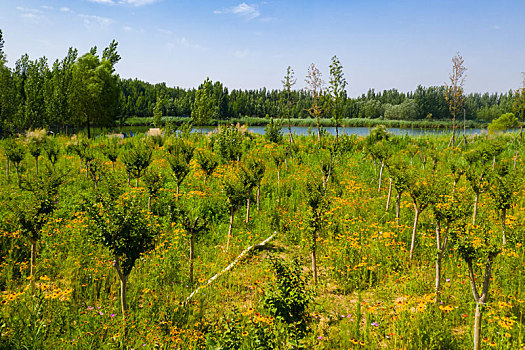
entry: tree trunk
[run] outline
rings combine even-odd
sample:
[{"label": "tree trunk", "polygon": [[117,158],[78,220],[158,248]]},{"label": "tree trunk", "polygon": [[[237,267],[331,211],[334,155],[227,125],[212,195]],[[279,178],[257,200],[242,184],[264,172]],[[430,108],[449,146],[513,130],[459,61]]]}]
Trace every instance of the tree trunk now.
[{"label": "tree trunk", "polygon": [[130,175],[128,172],[127,177],[127,183],[129,187],[130,184]]},{"label": "tree trunk", "polygon": [[31,247],[31,253],[30,272],[30,276],[31,274],[33,281],[34,279],[34,275],[36,271],[36,261],[37,249],[37,245],[38,241],[33,239],[30,239]]},{"label": "tree trunk", "polygon": [[442,263],[442,259],[446,250],[447,242],[448,241],[447,232],[445,232],[441,237],[441,227],[439,222],[436,222],[436,241],[437,245],[436,262],[435,290],[436,297],[435,298],[435,302],[437,305],[440,301],[441,291],[441,277]]},{"label": "tree trunk", "polygon": [[389,178],[389,187],[386,206],[386,211],[388,212],[390,205],[391,196],[392,190],[392,178]]},{"label": "tree trunk", "polygon": [[121,301],[122,313],[125,318],[126,313],[128,309],[127,300],[127,285],[128,275],[124,275],[121,277],[123,277],[120,281],[121,297]]},{"label": "tree trunk", "polygon": [[257,189],[257,197],[256,195],[257,199],[256,197],[257,207],[257,211],[259,211],[260,199],[260,184],[258,184]]},{"label": "tree trunk", "polygon": [[193,271],[194,265],[193,267],[194,257],[194,248],[195,232],[192,230],[190,238],[190,244],[189,263],[190,263],[189,268],[189,281],[190,285],[193,285]]},{"label": "tree trunk", "polygon": [[475,192],[475,197],[473,209],[473,217],[472,224],[475,225],[476,221],[479,198],[480,193],[479,192]]},{"label": "tree trunk", "polygon": [[399,226],[400,212],[400,207],[401,197],[402,193],[398,191],[397,193],[396,200],[396,221]]},{"label": "tree trunk", "polygon": [[314,285],[317,285],[317,275],[316,256],[316,248],[317,234],[317,230],[316,228],[313,232],[312,241],[312,248],[311,255],[312,263],[313,279]]},{"label": "tree trunk", "polygon": [[507,209],[505,208],[503,208],[501,214],[502,233],[502,242],[504,246],[506,243],[506,213]]},{"label": "tree trunk", "polygon": [[138,187],[139,178],[137,176],[135,183],[135,187]]},{"label": "tree trunk", "polygon": [[234,217],[234,211],[233,207],[231,208],[230,209],[230,220],[228,233],[227,240],[227,244],[226,249],[227,253],[229,250],[230,240],[231,234],[232,236],[232,232]]},{"label": "tree trunk", "polygon": [[416,235],[417,231],[417,227],[419,215],[420,214],[418,208],[416,204],[414,204],[415,213],[413,230],[411,242],[410,255],[409,257],[411,261],[413,257],[413,251],[414,253]]},{"label": "tree trunk", "polygon": [[382,159],[381,164],[379,176],[378,187],[378,192],[380,192],[381,188],[382,177],[384,166],[384,162]]},{"label": "tree trunk", "polygon": [[481,349],[481,344],[480,342],[481,338],[480,334],[481,334],[482,311],[483,305],[480,304],[482,303],[476,302],[475,316],[474,319],[473,341],[473,346],[474,350],[478,350]]},{"label": "tree trunk", "polygon": [[247,199],[246,213],[246,217],[245,222],[247,223],[249,222],[250,214],[250,198]]},{"label": "tree trunk", "polygon": [[279,187],[280,189],[280,170],[278,167],[277,172],[278,189]]},{"label": "tree trunk", "polygon": [[151,195],[149,195],[148,198],[148,212],[151,211]]},{"label": "tree trunk", "polygon": [[516,152],[513,163],[513,170],[517,169],[516,168],[517,160],[519,152],[520,151],[516,151]]},{"label": "tree trunk", "polygon": [[480,296],[475,282],[475,278],[473,268],[472,260],[467,260],[468,269],[471,288],[476,305],[476,309],[474,321],[473,342],[474,350],[480,350],[481,326],[483,310],[486,301],[488,297],[489,288],[491,276],[491,271],[493,260],[497,255],[499,253],[490,253],[487,259],[485,266],[485,273],[483,281],[482,292]]},{"label": "tree trunk", "polygon": [[177,197],[176,198],[178,202],[179,199],[179,183],[177,183],[176,188],[176,193]]}]

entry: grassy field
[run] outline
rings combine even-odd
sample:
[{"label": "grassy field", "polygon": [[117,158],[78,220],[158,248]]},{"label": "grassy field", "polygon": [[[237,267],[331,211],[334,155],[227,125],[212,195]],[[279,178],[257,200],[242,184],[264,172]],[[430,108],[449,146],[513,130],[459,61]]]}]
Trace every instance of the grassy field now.
[{"label": "grassy field", "polygon": [[[378,127],[368,137],[296,136],[290,145],[287,136],[253,135],[234,127],[222,127],[214,136],[183,132],[177,136],[135,137],[127,139],[46,137],[36,133],[14,140],[3,140],[0,162],[1,201],[0,216],[0,349],[464,349],[473,348],[476,308],[482,313],[479,341],[482,348],[519,349],[524,347],[523,319],[525,282],[523,148],[514,135],[459,137],[452,148],[449,135],[418,137],[394,137]],[[258,244],[273,236],[265,245]]]}]

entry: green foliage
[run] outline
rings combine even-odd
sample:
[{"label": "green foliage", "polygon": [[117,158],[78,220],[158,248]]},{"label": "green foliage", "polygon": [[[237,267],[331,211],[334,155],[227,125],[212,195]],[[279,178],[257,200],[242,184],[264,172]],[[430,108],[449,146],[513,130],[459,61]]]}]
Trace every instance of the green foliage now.
[{"label": "green foliage", "polygon": [[491,134],[498,132],[505,131],[510,129],[517,128],[519,124],[517,116],[516,118],[513,113],[504,113],[506,114],[502,114],[499,118],[492,120],[488,127],[488,132]]},{"label": "green foliage", "polygon": [[147,169],[151,163],[152,159],[152,150],[143,143],[134,143],[130,149],[126,151],[122,157],[122,161],[126,167],[126,171],[128,175],[134,177],[137,181],[144,173]]},{"label": "green foliage", "polygon": [[244,139],[243,135],[237,127],[233,125],[226,125],[218,128],[218,134],[213,137],[212,142],[213,148],[223,162],[234,161],[240,159],[242,154],[242,150],[241,145]]},{"label": "green foliage", "polygon": [[267,125],[266,124],[264,136],[270,142],[277,143],[277,144],[282,142],[283,138],[282,131],[282,126],[280,122],[275,120],[272,117]]},{"label": "green foliage", "polygon": [[152,221],[144,210],[140,206],[136,198],[126,196],[122,196],[116,199],[112,199],[108,196],[98,195],[95,201],[87,206],[88,211],[91,237],[97,242],[102,244],[108,248],[113,256],[118,262],[120,268],[125,276],[129,275],[139,257],[154,247],[157,230],[156,223]]},{"label": "green foliage", "polygon": [[265,294],[263,300],[263,305],[274,316],[279,320],[290,325],[294,325],[294,328],[298,330],[297,336],[301,337],[304,336],[308,328],[309,320],[308,308],[313,296],[308,289],[306,281],[302,274],[302,270],[299,262],[295,260],[288,262],[276,257],[270,256],[270,264],[275,276],[275,282],[269,290]]}]

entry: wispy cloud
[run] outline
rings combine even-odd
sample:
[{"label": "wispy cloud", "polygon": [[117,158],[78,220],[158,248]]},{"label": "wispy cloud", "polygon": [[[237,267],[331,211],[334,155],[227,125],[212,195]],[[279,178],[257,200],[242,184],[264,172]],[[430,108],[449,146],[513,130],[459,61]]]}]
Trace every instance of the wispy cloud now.
[{"label": "wispy cloud", "polygon": [[172,31],[164,29],[157,29],[159,33],[161,33],[165,35],[172,35],[173,33]]},{"label": "wispy cloud", "polygon": [[255,56],[255,53],[252,51],[248,49],[243,49],[245,50],[238,50],[234,51],[233,55],[237,58],[242,59]]},{"label": "wispy cloud", "polygon": [[167,42],[164,46],[167,50],[172,51],[177,47],[183,47],[196,50],[206,51],[208,49],[207,48],[198,44],[192,42],[185,37],[178,37],[180,38],[175,38],[173,41]]},{"label": "wispy cloud", "polygon": [[39,23],[47,20],[46,16],[44,15],[42,10],[33,8],[28,8],[19,6],[15,8],[22,13],[19,15],[22,19],[31,21],[37,23]]},{"label": "wispy cloud", "polygon": [[495,30],[499,30],[500,28],[500,26],[498,25],[493,25],[491,28]]},{"label": "wispy cloud", "polygon": [[71,13],[73,12],[70,8],[66,7],[62,7],[58,10],[61,12],[67,13]]},{"label": "wispy cloud", "polygon": [[151,4],[159,1],[161,0],[87,0],[91,2],[98,3],[112,5],[118,5],[116,4],[124,5],[128,5],[137,6],[137,7]]},{"label": "wispy cloud", "polygon": [[105,29],[113,23],[114,23],[114,20],[110,18],[102,17],[99,16],[85,15],[82,14],[78,16],[81,17],[86,28],[91,29]]},{"label": "wispy cloud", "polygon": [[243,3],[240,4],[226,9],[220,10],[215,10],[214,13],[217,14],[234,14],[245,18],[249,20],[254,19],[260,16],[260,12],[257,5],[250,5],[243,2]]}]

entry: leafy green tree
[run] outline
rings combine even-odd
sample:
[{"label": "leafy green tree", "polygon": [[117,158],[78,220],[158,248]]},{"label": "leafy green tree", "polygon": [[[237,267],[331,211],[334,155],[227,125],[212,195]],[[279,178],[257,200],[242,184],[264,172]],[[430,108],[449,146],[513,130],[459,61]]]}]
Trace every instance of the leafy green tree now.
[{"label": "leafy green tree", "polygon": [[190,171],[190,167],[189,163],[193,157],[195,148],[188,142],[181,138],[178,137],[174,139],[174,142],[167,147],[168,152],[167,156],[169,164],[176,182],[177,190],[177,198],[178,198],[180,186],[189,173]]},{"label": "leafy green tree", "polygon": [[196,153],[196,161],[197,163],[204,173],[204,183],[206,184],[207,180],[213,173],[219,164],[219,163],[214,154],[203,150]]},{"label": "leafy green tree", "polygon": [[102,152],[105,157],[112,162],[112,167],[113,173],[115,170],[115,164],[118,158],[119,154],[120,147],[117,138],[110,138],[104,143],[102,148]]},{"label": "leafy green tree", "polygon": [[329,206],[327,191],[324,181],[318,179],[312,176],[310,176],[307,181],[304,194],[309,208],[309,228],[311,232],[311,246],[310,244],[313,279],[314,284],[317,284],[318,279],[317,272],[317,242],[321,232],[322,220],[323,215]]},{"label": "leafy green tree", "polygon": [[211,140],[213,141],[212,146],[223,162],[229,162],[237,160],[240,160],[242,153],[242,149],[241,145],[244,139],[243,135],[238,128],[233,125],[228,125],[224,126],[220,126],[218,129],[218,134]]},{"label": "leafy green tree", "polygon": [[[128,309],[127,298],[127,285],[128,279],[137,259],[143,254],[154,248],[157,227],[147,212],[141,209],[137,200],[131,196],[123,195],[114,199],[109,196],[98,195],[95,201],[87,206],[90,226],[89,231],[94,240],[106,246],[114,257],[113,265],[117,272],[120,282],[122,316],[125,316]],[[119,186],[114,183],[110,186]]]},{"label": "leafy green tree", "polygon": [[206,230],[208,226],[207,221],[206,212],[203,207],[204,203],[186,203],[186,205],[180,202],[176,202],[178,203],[171,206],[172,210],[170,214],[172,223],[173,222],[179,223],[182,227],[189,235],[189,282],[192,286],[194,282],[194,271],[195,249],[195,244],[196,236]]},{"label": "leafy green tree", "polygon": [[206,80],[200,85],[198,90],[195,93],[195,100],[193,103],[193,107],[191,111],[191,116],[193,123],[197,126],[203,126],[209,124],[212,119],[220,117],[220,108],[219,101],[216,100],[214,94],[214,87],[212,82],[210,78],[206,78]]},{"label": "leafy green tree", "polygon": [[36,175],[38,175],[39,171],[39,158],[41,154],[44,150],[44,142],[45,142],[42,138],[37,136],[38,137],[31,137],[28,141],[28,148],[29,152],[34,159],[35,157],[35,165]]},{"label": "leafy green tree", "polygon": [[144,175],[144,182],[149,195],[148,196],[148,206],[147,204],[148,211],[151,211],[151,199],[157,197],[165,182],[165,178],[163,177],[161,173],[156,170],[151,169]]},{"label": "leafy green tree", "polygon": [[159,97],[158,97],[154,107],[153,110],[153,125],[157,128],[161,126],[162,124],[162,116],[163,104],[163,100]]},{"label": "leafy green tree", "polygon": [[435,188],[437,181],[429,175],[421,171],[422,172],[411,172],[408,191],[412,199],[414,208],[414,221],[409,259],[412,260],[415,247],[417,230],[420,215],[423,211],[434,203],[437,197]]},{"label": "leafy green tree", "polygon": [[490,134],[494,134],[495,132],[499,132],[504,131],[515,128],[519,126],[519,122],[517,117],[515,117],[513,113],[504,113],[506,114],[502,114],[499,118],[495,119],[489,124],[487,129]]},{"label": "leafy green tree", "polygon": [[273,118],[271,118],[269,123],[266,125],[265,130],[264,137],[270,142],[277,143],[277,144],[282,142],[283,137],[282,132],[282,127],[279,121],[275,122]]},{"label": "leafy green tree", "polygon": [[52,165],[53,173],[55,170],[56,164],[58,161],[60,153],[60,146],[58,142],[55,138],[51,137],[47,137],[44,142],[43,147],[47,158]]},{"label": "leafy green tree", "polygon": [[152,150],[148,146],[143,143],[133,143],[130,149],[125,152],[122,157],[122,162],[124,163],[128,177],[128,185],[130,180],[130,177],[134,177],[136,180],[135,187],[138,187],[138,182],[140,177],[144,174],[151,163],[152,159]]},{"label": "leafy green tree", "polygon": [[232,236],[234,220],[234,216],[241,206],[247,199],[250,194],[251,188],[250,182],[242,178],[240,168],[233,168],[230,174],[222,178],[221,184],[222,190],[227,199],[230,213],[230,219],[226,247],[226,251],[229,251],[230,239]]},{"label": "leafy green tree", "polygon": [[79,58],[73,67],[72,74],[72,85],[70,96],[70,103],[73,110],[77,123],[83,125],[87,128],[88,138],[91,138],[91,125],[108,126],[115,122],[116,118],[119,113],[121,92],[119,85],[119,77],[113,73],[113,62],[105,58],[101,60],[95,54],[87,53]]},{"label": "leafy green tree", "polygon": [[346,98],[346,90],[347,82],[344,76],[343,68],[338,58],[334,55],[331,60],[332,61],[329,67],[330,69],[330,75],[329,88],[332,119],[335,123],[336,137],[336,142],[338,142],[339,136],[338,128],[339,128],[341,121],[343,117],[342,109],[344,101]]},{"label": "leafy green tree", "polygon": [[21,188],[29,194],[16,210],[15,216],[21,233],[31,242],[31,257],[30,274],[32,277],[32,283],[34,283],[34,277],[36,266],[36,256],[38,243],[41,237],[41,231],[46,222],[52,215],[56,208],[58,201],[58,192],[60,187],[64,181],[64,175],[59,175],[54,172],[47,171],[40,175],[26,180],[21,183]]},{"label": "leafy green tree", "polygon": [[21,142],[13,138],[6,139],[4,146],[4,153],[6,157],[7,161],[7,176],[9,180],[9,163],[15,164],[16,172],[19,184],[21,180],[20,173],[20,165],[26,154],[26,149]]}]

